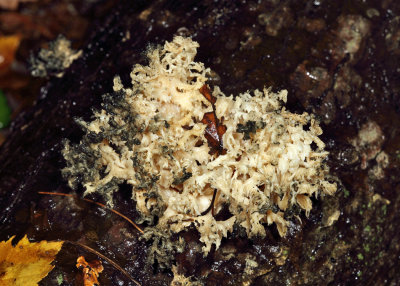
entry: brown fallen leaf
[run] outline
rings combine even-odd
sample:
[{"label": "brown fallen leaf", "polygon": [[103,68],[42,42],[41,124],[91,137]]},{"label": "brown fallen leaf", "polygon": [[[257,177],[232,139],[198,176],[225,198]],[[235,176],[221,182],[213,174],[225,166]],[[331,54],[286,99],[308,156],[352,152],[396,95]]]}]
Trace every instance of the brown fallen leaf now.
[{"label": "brown fallen leaf", "polygon": [[222,155],[226,153],[226,151],[223,147],[223,142],[222,137],[226,130],[226,126],[222,124],[223,122],[223,117],[220,121],[217,117],[215,113],[215,105],[216,99],[211,93],[207,85],[203,85],[200,89],[201,94],[212,104],[213,110],[212,112],[205,113],[203,118],[201,121],[202,123],[207,125],[205,132],[205,138],[207,139],[210,150],[211,155],[216,153],[218,155]]},{"label": "brown fallen leaf", "polygon": [[84,286],[89,286],[100,285],[97,278],[98,278],[100,272],[101,273],[104,269],[100,260],[95,260],[91,262],[86,262],[85,258],[83,256],[79,256],[81,257],[78,257],[76,267],[78,268],[82,268],[82,271],[84,275]]},{"label": "brown fallen leaf", "polygon": [[213,105],[214,105],[216,101],[216,97],[215,97],[212,95],[210,90],[206,84],[204,84],[200,89],[200,93]]},{"label": "brown fallen leaf", "polygon": [[18,286],[31,286],[38,285],[38,282],[48,275],[48,274],[54,267],[51,263],[63,245],[63,241],[57,242],[52,242],[44,241],[30,243],[26,235],[18,243],[14,248],[11,242],[15,236],[11,237],[8,241],[4,241],[0,242],[0,286],[7,286],[11,285]]}]

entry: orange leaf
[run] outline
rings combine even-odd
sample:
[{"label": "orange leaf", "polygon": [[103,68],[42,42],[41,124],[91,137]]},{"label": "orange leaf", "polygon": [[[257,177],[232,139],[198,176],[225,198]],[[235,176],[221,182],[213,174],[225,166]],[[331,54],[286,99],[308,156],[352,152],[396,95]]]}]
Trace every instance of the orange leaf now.
[{"label": "orange leaf", "polygon": [[86,262],[85,257],[81,256],[77,258],[77,263],[76,267],[78,268],[82,268],[82,271],[84,275],[84,286],[89,286],[100,285],[97,278],[98,278],[100,272],[101,273],[104,269],[100,260],[95,260],[91,262]]},{"label": "orange leaf", "polygon": [[16,51],[18,49],[20,42],[21,39],[19,35],[14,35],[10,36],[1,36],[0,39],[0,71],[5,70],[7,69],[14,60]]}]

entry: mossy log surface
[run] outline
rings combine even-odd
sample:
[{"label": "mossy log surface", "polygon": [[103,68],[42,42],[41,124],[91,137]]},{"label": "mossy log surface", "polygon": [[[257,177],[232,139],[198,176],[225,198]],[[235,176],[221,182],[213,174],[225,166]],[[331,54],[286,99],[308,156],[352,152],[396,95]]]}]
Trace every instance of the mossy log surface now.
[{"label": "mossy log surface", "polygon": [[[60,170],[65,164],[60,151],[65,137],[77,143],[82,134],[73,117],[91,118],[91,107],[100,107],[101,95],[112,91],[112,78],[118,74],[126,85],[130,82],[129,73],[134,63],[144,63],[143,51],[151,44],[160,44],[176,35],[192,36],[200,45],[197,59],[214,70],[210,85],[217,84],[229,95],[269,85],[275,90],[289,89],[288,109],[293,112],[313,112],[321,120],[328,151],[332,178],[340,185],[335,196],[313,201],[313,208],[308,218],[302,212],[300,220],[292,218],[286,238],[280,238],[274,226],[266,227],[267,238],[248,240],[235,230],[216,252],[214,248],[207,258],[203,258],[197,232],[193,230],[178,234],[185,239],[185,251],[175,257],[176,272],[204,285],[351,285],[399,285],[400,230],[400,94],[400,2],[392,0],[380,1],[259,1],[163,1],[119,1],[99,23],[83,48],[83,55],[67,69],[62,78],[52,78],[42,89],[37,104],[30,110],[20,115],[12,124],[12,132],[0,150],[0,241],[16,234],[21,237],[26,233],[32,239],[56,239],[76,241],[90,246],[115,261],[142,285],[169,285],[173,278],[172,272],[158,269],[156,265],[146,263],[150,247],[130,225],[114,214],[87,202],[67,197],[38,195],[38,191],[73,193],[62,178]],[[75,266],[76,258],[82,253],[93,259],[97,258],[74,246],[66,246],[59,254],[55,268],[41,284],[54,286],[62,277],[63,285],[74,285],[82,278]],[[122,185],[115,204],[117,210],[134,219],[138,217],[127,187]],[[101,285],[128,285],[130,279],[105,262],[105,272],[99,276]],[[338,220],[331,219],[339,213]]]}]

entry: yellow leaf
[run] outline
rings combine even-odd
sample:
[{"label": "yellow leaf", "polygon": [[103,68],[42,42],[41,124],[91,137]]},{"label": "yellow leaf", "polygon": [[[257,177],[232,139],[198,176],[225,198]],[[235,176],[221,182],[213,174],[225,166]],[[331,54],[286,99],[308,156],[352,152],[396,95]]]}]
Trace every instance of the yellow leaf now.
[{"label": "yellow leaf", "polygon": [[11,241],[15,236],[11,237],[8,241],[4,241],[0,242],[0,286],[12,285],[17,286],[31,286],[35,285],[46,276],[55,267],[50,264],[62,247],[63,242],[53,242],[43,241],[35,243],[30,243],[25,234],[25,237],[19,241],[17,245],[13,248]]}]

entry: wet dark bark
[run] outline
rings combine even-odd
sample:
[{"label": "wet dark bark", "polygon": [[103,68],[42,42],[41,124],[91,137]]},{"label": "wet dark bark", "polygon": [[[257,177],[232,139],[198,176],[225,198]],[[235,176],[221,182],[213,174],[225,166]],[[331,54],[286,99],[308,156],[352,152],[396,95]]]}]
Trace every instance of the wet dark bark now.
[{"label": "wet dark bark", "polygon": [[[151,1],[120,1],[92,34],[83,50],[83,56],[73,63],[62,78],[52,78],[42,90],[36,106],[18,117],[13,123],[11,135],[0,149],[0,240],[15,234],[22,236],[25,232],[33,239],[77,240],[91,246],[116,261],[143,285],[169,285],[173,273],[146,266],[147,243],[138,239],[139,234],[122,220],[92,205],[68,198],[37,195],[38,191],[70,192],[59,171],[65,165],[60,153],[63,137],[77,142],[82,134],[72,118],[79,117],[90,118],[91,108],[100,106],[102,94],[111,91],[113,77],[118,73],[127,85],[132,64],[144,62],[142,52],[150,44],[160,44],[178,34],[191,36],[201,44],[197,58],[215,71],[209,85],[218,84],[227,95],[265,86],[289,90],[288,109],[294,112],[313,112],[323,123],[323,138],[330,152],[329,161],[332,177],[340,186],[335,196],[313,201],[314,207],[309,217],[301,216],[302,223],[292,218],[287,238],[280,238],[274,226],[267,227],[267,238],[251,240],[241,237],[238,229],[206,258],[202,257],[197,234],[193,231],[182,234],[186,242],[185,252],[175,257],[179,272],[207,285],[217,285],[223,282],[230,285],[239,285],[247,281],[255,285],[393,285],[400,284],[399,260],[400,250],[400,195],[400,95],[400,4],[395,1],[270,1],[260,3],[241,1]],[[55,269],[43,284],[51,285],[60,274],[66,285],[72,285],[79,276],[73,262],[83,250],[66,245],[66,251],[60,253]],[[121,186],[116,209],[133,218],[137,217],[125,187]],[[129,280],[107,264],[105,274],[100,279],[103,286]],[[328,219],[338,209],[340,218],[329,227]],[[248,259],[256,260],[258,266],[252,269],[245,266]]]}]

